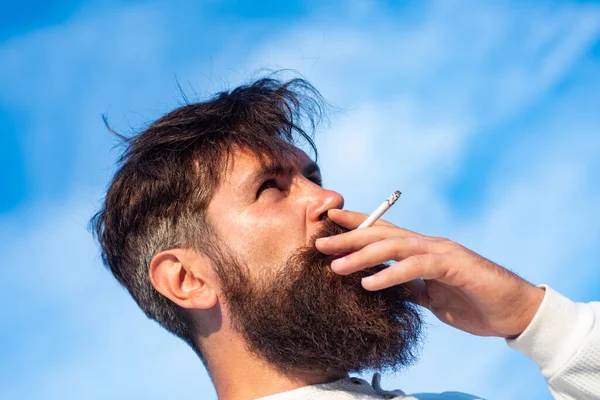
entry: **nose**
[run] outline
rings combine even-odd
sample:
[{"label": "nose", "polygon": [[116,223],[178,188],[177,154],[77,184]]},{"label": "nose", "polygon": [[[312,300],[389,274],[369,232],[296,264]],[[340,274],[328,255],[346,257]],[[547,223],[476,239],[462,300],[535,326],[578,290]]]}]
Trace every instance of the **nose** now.
[{"label": "nose", "polygon": [[342,209],[344,205],[344,200],[342,195],[334,191],[325,189],[317,186],[311,200],[308,202],[307,209],[307,217],[309,222],[317,222],[323,220],[327,215],[327,210],[335,208]]}]

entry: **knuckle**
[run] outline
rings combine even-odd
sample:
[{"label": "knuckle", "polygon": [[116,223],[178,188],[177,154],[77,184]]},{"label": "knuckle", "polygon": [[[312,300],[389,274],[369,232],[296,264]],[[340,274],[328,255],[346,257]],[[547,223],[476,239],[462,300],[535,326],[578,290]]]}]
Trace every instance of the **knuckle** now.
[{"label": "knuckle", "polygon": [[415,249],[418,251],[427,251],[428,247],[428,243],[426,240],[416,236],[411,236],[407,238],[406,239],[406,240],[408,244],[411,248]]},{"label": "knuckle", "polygon": [[391,227],[383,226],[375,226],[373,229],[373,233],[375,238],[379,240],[381,240],[389,237],[393,237],[394,232],[389,228]]},{"label": "knuckle", "polygon": [[446,252],[454,251],[458,250],[461,246],[455,242],[449,239],[443,238],[440,242]]},{"label": "knuckle", "polygon": [[404,251],[404,243],[405,245],[403,238],[399,237],[396,237],[392,239],[393,247],[393,251],[394,259],[398,260],[402,259],[405,252]]},{"label": "knuckle", "polygon": [[427,254],[423,254],[423,265],[430,265],[434,263],[437,257],[437,255],[436,254],[428,253]]},{"label": "knuckle", "polygon": [[425,256],[424,258],[425,255],[419,255],[413,257],[412,262],[413,266],[419,271],[420,271],[423,269],[425,260],[424,261]]},{"label": "knuckle", "polygon": [[433,264],[435,260],[435,254],[427,253],[426,254],[422,254],[418,256],[417,257],[418,266],[420,270],[420,271],[424,271],[427,267]]}]

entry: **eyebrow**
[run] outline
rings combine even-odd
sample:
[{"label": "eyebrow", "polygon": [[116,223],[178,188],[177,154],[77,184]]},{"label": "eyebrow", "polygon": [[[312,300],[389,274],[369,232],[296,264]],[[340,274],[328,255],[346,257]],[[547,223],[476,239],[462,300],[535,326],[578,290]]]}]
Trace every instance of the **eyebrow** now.
[{"label": "eyebrow", "polygon": [[[259,169],[246,180],[242,186],[246,190],[251,190],[255,184],[269,177],[276,176],[289,175],[293,173],[295,169],[292,167],[286,167],[280,164],[276,164],[272,165],[266,165]],[[317,163],[312,161],[303,166],[302,171],[303,176],[309,176],[315,173],[320,174],[320,169]]]},{"label": "eyebrow", "polygon": [[303,175],[305,176],[309,176],[315,173],[321,174],[320,168],[316,162],[312,161],[307,164],[306,164],[302,170]]}]

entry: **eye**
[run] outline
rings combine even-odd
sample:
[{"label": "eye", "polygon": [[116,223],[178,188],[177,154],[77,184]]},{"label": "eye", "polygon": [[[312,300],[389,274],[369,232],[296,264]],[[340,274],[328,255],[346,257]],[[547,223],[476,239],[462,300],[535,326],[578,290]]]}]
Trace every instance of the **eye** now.
[{"label": "eye", "polygon": [[314,183],[322,187],[323,183],[321,176],[318,174],[314,174],[308,177],[308,179]]},{"label": "eye", "polygon": [[257,198],[260,196],[263,191],[272,188],[278,188],[277,183],[275,179],[268,179],[270,180],[266,180],[259,188],[257,192]]}]

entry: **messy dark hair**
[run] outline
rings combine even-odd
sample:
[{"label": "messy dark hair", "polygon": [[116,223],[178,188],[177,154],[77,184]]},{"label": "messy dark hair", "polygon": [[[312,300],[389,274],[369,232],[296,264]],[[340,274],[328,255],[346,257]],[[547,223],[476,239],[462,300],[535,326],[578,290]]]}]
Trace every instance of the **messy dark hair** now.
[{"label": "messy dark hair", "polygon": [[210,255],[212,234],[205,217],[205,211],[221,179],[229,156],[235,146],[248,149],[265,160],[280,160],[287,155],[292,147],[307,145],[317,158],[317,151],[313,138],[315,127],[323,117],[325,104],[317,90],[309,82],[298,78],[286,81],[271,76],[231,90],[218,93],[208,100],[187,104],[170,112],[151,124],[147,129],[130,137],[119,136],[125,148],[117,164],[117,171],[110,183],[102,208],[89,222],[101,247],[103,261],[117,279],[128,291],[146,315],[189,344],[203,360],[196,337],[194,324],[186,311],[159,293],[150,282],[148,269],[152,259],[159,252],[174,248],[196,249]]}]

